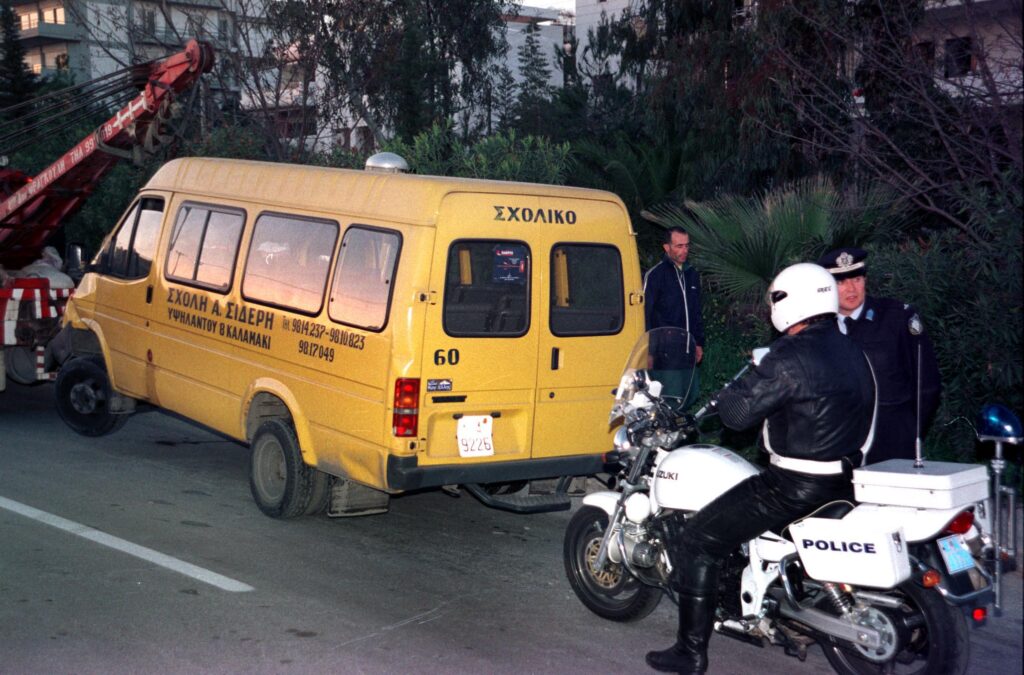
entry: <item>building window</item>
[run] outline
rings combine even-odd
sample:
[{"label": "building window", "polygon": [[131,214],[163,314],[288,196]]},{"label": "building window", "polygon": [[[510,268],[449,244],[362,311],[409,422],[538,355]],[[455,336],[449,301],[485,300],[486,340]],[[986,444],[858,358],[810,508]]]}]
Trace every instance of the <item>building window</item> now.
[{"label": "building window", "polygon": [[19,15],[20,23],[20,30],[24,31],[36,28],[38,27],[39,20],[38,15],[34,10],[30,12]]},{"label": "building window", "polygon": [[143,9],[141,12],[141,29],[143,33],[149,36],[155,36],[156,32],[156,11],[151,9]]},{"label": "building window", "polygon": [[923,70],[930,72],[934,69],[935,63],[935,43],[931,41],[926,41],[914,44],[914,51],[919,64]]},{"label": "building window", "polygon": [[971,37],[962,37],[945,40],[944,65],[944,77],[949,78],[966,75],[973,71],[973,43]]},{"label": "building window", "polygon": [[42,19],[44,23],[61,25],[65,24],[65,11],[63,6],[55,6],[53,7],[49,7],[42,10]]}]

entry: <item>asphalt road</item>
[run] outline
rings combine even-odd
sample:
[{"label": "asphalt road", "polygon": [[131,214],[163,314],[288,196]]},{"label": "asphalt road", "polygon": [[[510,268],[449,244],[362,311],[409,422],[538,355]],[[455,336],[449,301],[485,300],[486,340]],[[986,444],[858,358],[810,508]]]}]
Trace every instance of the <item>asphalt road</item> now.
[{"label": "asphalt road", "polygon": [[[644,652],[671,644],[675,629],[674,608],[666,601],[644,621],[620,626],[592,615],[575,599],[562,571],[561,538],[569,513],[520,516],[487,509],[467,495],[457,499],[437,491],[393,498],[389,514],[336,521],[323,516],[282,522],[262,516],[248,494],[246,448],[156,412],[134,417],[119,433],[100,439],[84,439],[66,429],[53,410],[49,385],[27,388],[10,383],[0,398],[0,673],[560,673],[645,673]],[[1021,573],[1007,577],[1006,612],[972,631],[971,673],[1022,673]],[[763,649],[715,635],[711,645],[712,675],[731,673],[801,674],[831,672],[820,650],[813,647],[805,663],[784,655],[780,648]]]}]

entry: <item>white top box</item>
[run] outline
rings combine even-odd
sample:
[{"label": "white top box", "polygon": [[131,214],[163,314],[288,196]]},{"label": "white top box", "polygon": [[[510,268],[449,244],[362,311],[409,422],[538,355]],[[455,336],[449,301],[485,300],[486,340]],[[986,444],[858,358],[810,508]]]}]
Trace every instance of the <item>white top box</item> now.
[{"label": "white top box", "polygon": [[987,468],[983,465],[930,461],[926,460],[923,467],[915,468],[913,460],[894,459],[854,470],[853,476],[855,499],[859,502],[942,509],[965,507],[989,497],[989,480]]}]

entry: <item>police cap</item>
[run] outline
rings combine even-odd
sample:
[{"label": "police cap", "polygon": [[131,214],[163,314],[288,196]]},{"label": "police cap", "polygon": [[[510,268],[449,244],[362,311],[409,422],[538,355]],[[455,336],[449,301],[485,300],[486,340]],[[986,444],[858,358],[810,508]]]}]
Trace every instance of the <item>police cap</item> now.
[{"label": "police cap", "polygon": [[817,264],[827,269],[837,281],[854,277],[866,275],[867,268],[866,263],[867,251],[856,247],[847,247],[830,251],[818,259]]}]

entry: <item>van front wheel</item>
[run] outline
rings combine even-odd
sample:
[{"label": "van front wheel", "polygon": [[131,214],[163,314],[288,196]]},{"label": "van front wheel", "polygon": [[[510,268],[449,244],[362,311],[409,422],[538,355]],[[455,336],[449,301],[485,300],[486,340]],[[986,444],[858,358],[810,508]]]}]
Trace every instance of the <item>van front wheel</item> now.
[{"label": "van front wheel", "polygon": [[289,424],[279,419],[273,419],[262,423],[254,435],[251,446],[252,452],[250,462],[250,488],[256,504],[263,513],[274,518],[291,518],[305,514],[312,500],[315,483],[316,470],[304,462],[295,432]]},{"label": "van front wheel", "polygon": [[111,412],[110,405],[114,395],[101,357],[93,356],[84,356],[71,359],[59,371],[54,388],[58,414],[71,429],[84,436],[95,437],[106,435],[121,427],[127,420],[128,414],[116,414]]}]

